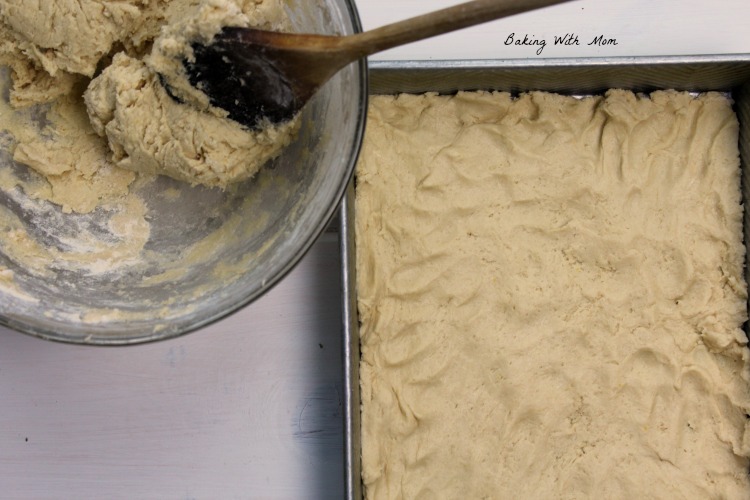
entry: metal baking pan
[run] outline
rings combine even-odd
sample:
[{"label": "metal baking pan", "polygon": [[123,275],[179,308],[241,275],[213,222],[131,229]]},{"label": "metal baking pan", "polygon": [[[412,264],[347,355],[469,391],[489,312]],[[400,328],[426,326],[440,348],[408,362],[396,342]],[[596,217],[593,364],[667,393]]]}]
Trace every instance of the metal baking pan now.
[{"label": "metal baking pan", "polygon": [[[450,61],[419,61],[375,62],[370,64],[370,94],[422,93],[429,91],[447,94],[462,90],[497,90],[515,93],[538,90],[577,95],[601,93],[609,88],[620,88],[643,92],[664,89],[695,91],[722,91],[732,96],[740,123],[740,147],[742,171],[743,199],[750,200],[750,54],[736,55],[602,58]],[[360,463],[361,456],[359,378],[360,348],[359,344],[356,289],[354,224],[354,202],[355,178],[349,187],[339,213],[341,247],[344,337],[345,437],[345,482],[347,499],[354,500],[363,498]],[[746,245],[750,238],[750,215],[746,204],[744,227]],[[746,278],[750,277],[746,266]]]}]

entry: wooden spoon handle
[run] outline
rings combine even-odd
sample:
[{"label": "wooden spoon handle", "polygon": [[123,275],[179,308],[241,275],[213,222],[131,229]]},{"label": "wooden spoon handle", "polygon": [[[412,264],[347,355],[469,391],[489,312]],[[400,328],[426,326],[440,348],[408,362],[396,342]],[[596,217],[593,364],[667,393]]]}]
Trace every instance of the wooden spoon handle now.
[{"label": "wooden spoon handle", "polygon": [[560,3],[566,2],[571,0],[475,0],[391,24],[372,30],[347,37],[342,42],[341,48],[363,57],[398,46],[460,29],[504,17]]}]

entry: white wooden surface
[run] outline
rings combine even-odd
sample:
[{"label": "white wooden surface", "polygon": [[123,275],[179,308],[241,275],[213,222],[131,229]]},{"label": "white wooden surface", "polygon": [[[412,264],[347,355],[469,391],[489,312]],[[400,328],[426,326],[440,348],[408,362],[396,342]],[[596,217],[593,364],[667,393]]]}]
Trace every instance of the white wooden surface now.
[{"label": "white wooden surface", "polygon": [[341,414],[340,322],[337,238],[326,234],[291,275],[261,300],[219,324],[176,340],[128,348],[87,348],[50,343],[0,329],[0,498],[58,499],[112,498],[135,499],[336,498],[343,489]]},{"label": "white wooden surface", "polygon": [[[338,498],[342,491],[341,387],[338,252],[336,238],[327,235],[283,282],[255,304],[211,327],[175,340],[136,347],[109,349],[75,347],[44,342],[0,328],[0,499],[156,498],[161,499]],[[380,54],[378,59],[437,59],[537,57],[527,46],[506,46],[503,42],[511,32],[540,38],[566,32],[578,33],[582,46],[545,48],[543,56],[704,54],[750,52],[750,1],[746,0],[580,0],[573,3],[472,29]],[[358,0],[360,14],[366,29],[457,2],[451,0]],[[617,39],[619,45],[602,48],[588,47],[583,41],[598,34]]]},{"label": "white wooden surface", "polygon": [[[501,59],[510,58],[624,56],[746,53],[750,52],[750,0],[578,0],[492,22],[390,50],[372,57],[376,60],[409,59]],[[364,29],[371,29],[384,24],[460,3],[456,0],[361,0],[357,2]],[[528,34],[530,40],[546,40],[547,44],[539,56],[535,53],[539,46],[505,45],[510,34],[515,34],[514,41]],[[567,32],[578,35],[580,45],[554,46],[554,36],[564,36]],[[599,35],[617,40],[617,45],[600,46],[587,44]]]}]

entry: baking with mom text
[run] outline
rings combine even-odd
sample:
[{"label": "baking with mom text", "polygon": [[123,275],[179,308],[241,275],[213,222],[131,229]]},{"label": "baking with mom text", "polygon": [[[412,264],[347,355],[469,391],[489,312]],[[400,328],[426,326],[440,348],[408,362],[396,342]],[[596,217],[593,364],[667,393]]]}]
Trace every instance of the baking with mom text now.
[{"label": "baking with mom text", "polygon": [[[538,38],[528,34],[518,35],[514,32],[508,35],[504,41],[504,45],[509,46],[523,46],[536,47],[535,55],[541,55],[548,42],[546,38]],[[580,46],[581,42],[578,35],[574,33],[567,33],[560,36],[557,35],[553,36],[552,45],[557,46]],[[593,37],[586,45],[591,46],[615,46],[619,43],[616,38],[608,38],[601,34]]]}]

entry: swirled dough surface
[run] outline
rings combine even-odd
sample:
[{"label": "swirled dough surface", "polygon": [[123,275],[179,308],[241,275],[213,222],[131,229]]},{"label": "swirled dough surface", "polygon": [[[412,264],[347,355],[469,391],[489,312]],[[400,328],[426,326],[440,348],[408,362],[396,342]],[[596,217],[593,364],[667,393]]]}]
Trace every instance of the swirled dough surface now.
[{"label": "swirled dough surface", "polygon": [[356,225],[358,297],[362,348],[361,362],[363,477],[368,498],[746,498],[750,497],[748,411],[750,403],[747,338],[740,327],[747,317],[738,151],[738,124],[728,99],[714,92],[697,97],[677,92],[657,92],[648,97],[612,90],[604,96],[579,99],[549,94],[460,93],[456,96],[418,95],[382,96],[372,99],[365,144],[357,172]]}]

